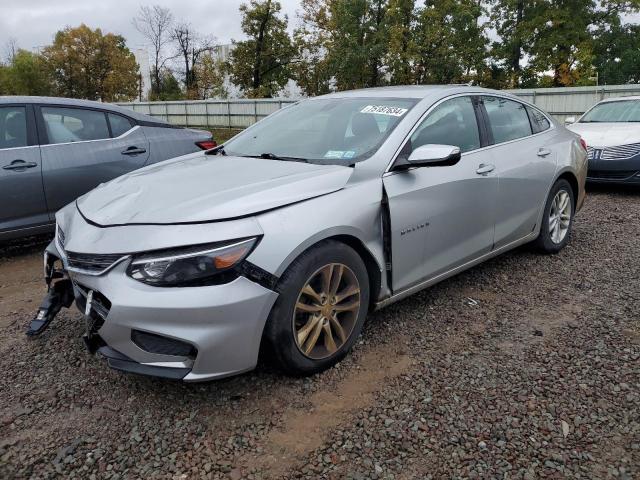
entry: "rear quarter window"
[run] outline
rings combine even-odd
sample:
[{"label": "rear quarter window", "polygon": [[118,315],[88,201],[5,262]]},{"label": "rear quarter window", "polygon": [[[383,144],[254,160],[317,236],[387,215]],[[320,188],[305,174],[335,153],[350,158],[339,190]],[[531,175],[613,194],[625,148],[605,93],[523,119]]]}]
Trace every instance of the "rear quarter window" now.
[{"label": "rear quarter window", "polygon": [[528,106],[527,105],[526,109],[530,119],[532,129],[534,134],[542,132],[548,130],[550,127],[550,122],[543,113],[536,109]]}]

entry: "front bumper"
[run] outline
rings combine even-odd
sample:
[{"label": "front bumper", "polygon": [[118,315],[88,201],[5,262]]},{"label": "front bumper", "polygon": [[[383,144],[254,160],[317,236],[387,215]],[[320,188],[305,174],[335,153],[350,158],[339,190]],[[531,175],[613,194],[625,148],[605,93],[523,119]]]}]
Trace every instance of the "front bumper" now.
[{"label": "front bumper", "polygon": [[[131,372],[194,381],[210,380],[236,374],[253,369],[256,365],[264,325],[277,296],[275,292],[241,276],[227,284],[208,286],[177,288],[150,287],[126,276],[127,261],[121,262],[104,274],[97,276],[69,272],[65,257],[52,242],[47,249],[48,254],[59,258],[72,281],[76,302],[83,311],[91,340],[113,368]],[[191,345],[190,352],[178,355],[159,353],[163,348],[150,348],[137,339],[142,334],[149,338],[157,337],[179,345]],[[90,311],[84,312],[89,292],[92,296]]]},{"label": "front bumper", "polygon": [[640,184],[640,155],[629,159],[621,160],[606,160],[590,158],[588,165],[587,181],[591,183],[603,183]]}]

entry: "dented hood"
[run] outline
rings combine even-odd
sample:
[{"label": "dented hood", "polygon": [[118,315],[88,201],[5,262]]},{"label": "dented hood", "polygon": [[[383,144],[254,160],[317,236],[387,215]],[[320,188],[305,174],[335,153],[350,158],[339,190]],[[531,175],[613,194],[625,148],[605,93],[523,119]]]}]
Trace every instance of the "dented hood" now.
[{"label": "dented hood", "polygon": [[332,165],[316,165],[296,162],[226,156],[209,156],[198,154],[150,166],[133,172],[101,185],[77,200],[77,207],[86,219],[101,226],[133,224],[171,224],[216,221],[246,216],[329,193],[342,189],[351,175],[352,168]]}]

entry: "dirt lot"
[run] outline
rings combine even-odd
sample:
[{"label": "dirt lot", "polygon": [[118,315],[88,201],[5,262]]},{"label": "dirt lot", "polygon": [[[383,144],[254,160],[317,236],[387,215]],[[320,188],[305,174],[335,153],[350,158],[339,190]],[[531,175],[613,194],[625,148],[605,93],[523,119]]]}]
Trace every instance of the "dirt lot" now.
[{"label": "dirt lot", "polygon": [[557,256],[540,256],[524,248],[492,261],[373,315],[354,353],[333,370],[309,379],[289,379],[266,367],[240,377],[208,384],[188,385],[116,373],[83,351],[81,316],[75,311],[66,311],[42,337],[31,341],[22,334],[42,295],[40,241],[0,250],[0,478],[280,478],[503,478],[608,478],[631,479],[640,477],[640,191],[593,190],[577,220],[569,248]]}]

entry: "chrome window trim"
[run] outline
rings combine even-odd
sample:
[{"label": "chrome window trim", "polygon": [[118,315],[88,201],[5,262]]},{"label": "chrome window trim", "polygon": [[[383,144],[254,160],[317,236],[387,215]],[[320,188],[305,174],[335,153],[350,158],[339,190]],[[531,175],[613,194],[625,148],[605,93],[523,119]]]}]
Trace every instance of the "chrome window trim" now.
[{"label": "chrome window trim", "polygon": [[88,140],[84,140],[73,142],[51,143],[40,145],[40,148],[52,147],[56,146],[67,145],[74,145],[90,143],[97,142],[101,142],[117,140],[123,139],[135,130],[140,128],[140,125],[135,125],[129,130],[118,137],[100,139]]},{"label": "chrome window trim", "polygon": [[0,152],[10,151],[14,150],[32,148],[38,148],[41,146],[37,145],[28,145],[26,146],[16,147],[4,148],[0,148]]},{"label": "chrome window trim", "polygon": [[[387,176],[392,174],[399,173],[391,170],[391,168],[396,161],[400,153],[408,140],[432,111],[441,104],[454,98],[461,97],[472,97],[491,96],[520,103],[526,107],[528,105],[539,110],[538,108],[525,102],[501,95],[481,92],[473,93],[466,92],[448,96],[441,99],[430,107],[420,118],[405,137],[397,149],[391,160],[384,171],[383,176]],[[545,113],[540,111],[550,123],[550,128],[540,132],[505,142],[497,143],[462,153],[462,157],[472,153],[486,151],[493,148],[505,145],[546,134],[556,129],[556,125]],[[407,170],[414,170],[412,168]]]}]

